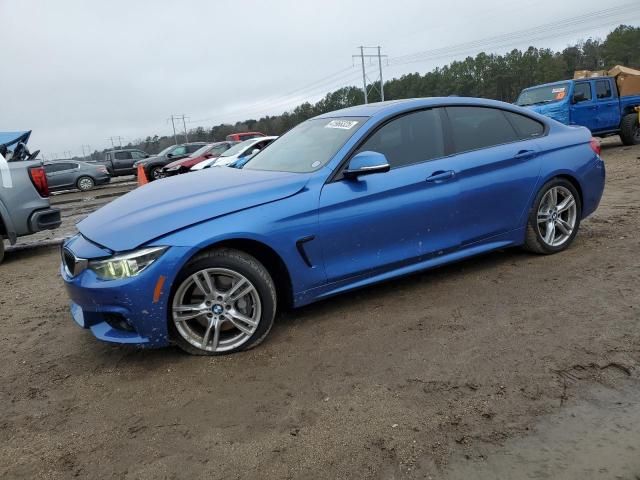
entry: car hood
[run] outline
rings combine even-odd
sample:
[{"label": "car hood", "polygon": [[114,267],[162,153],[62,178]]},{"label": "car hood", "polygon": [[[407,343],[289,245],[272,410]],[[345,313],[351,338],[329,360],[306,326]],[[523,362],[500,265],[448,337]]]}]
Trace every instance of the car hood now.
[{"label": "car hood", "polygon": [[553,119],[558,121],[564,124],[569,124],[569,110],[568,106],[564,103],[550,103],[548,104],[527,106],[527,108],[535,112]]},{"label": "car hood", "polygon": [[159,180],[139,188],[117,199],[90,215],[78,224],[79,231],[91,241],[114,251],[130,250],[159,237],[192,225],[221,216],[274,201],[294,195],[304,188],[310,176],[305,174],[224,168],[215,168]]}]

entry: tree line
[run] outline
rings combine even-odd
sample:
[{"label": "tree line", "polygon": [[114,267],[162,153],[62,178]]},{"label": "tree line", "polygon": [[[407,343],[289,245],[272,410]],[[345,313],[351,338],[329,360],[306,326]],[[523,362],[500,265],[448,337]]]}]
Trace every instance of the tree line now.
[{"label": "tree line", "polygon": [[[515,49],[503,55],[481,53],[433,70],[424,74],[412,73],[386,81],[384,85],[385,100],[450,95],[480,97],[513,102],[522,89],[529,86],[571,78],[575,70],[606,70],[618,64],[640,69],[640,27],[621,25],[608,34],[604,41],[597,39],[589,39],[567,47],[561,51],[531,47],[523,51]],[[259,131],[269,135],[280,135],[304,120],[331,111],[364,103],[363,89],[356,86],[348,86],[329,93],[317,103],[306,102],[282,114],[247,120],[233,124],[221,124],[208,128],[200,126],[189,131],[189,141],[201,141],[210,142],[224,140],[228,134],[246,131]],[[126,148],[139,148],[151,154],[158,152],[174,143],[174,137],[154,135],[129,143]],[[375,91],[368,97],[371,102],[379,101],[379,94]],[[91,155],[95,160],[103,158],[105,150]]]}]

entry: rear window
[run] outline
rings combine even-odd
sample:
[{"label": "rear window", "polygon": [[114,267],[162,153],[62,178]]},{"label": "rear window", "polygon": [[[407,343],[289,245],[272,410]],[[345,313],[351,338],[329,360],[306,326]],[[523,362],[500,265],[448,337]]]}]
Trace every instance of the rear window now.
[{"label": "rear window", "polygon": [[502,110],[495,108],[464,106],[459,107],[455,106],[445,108],[450,120],[452,136],[457,153],[485,148],[497,145],[518,141],[519,137]]},{"label": "rear window", "polygon": [[505,112],[505,114],[515,129],[521,139],[527,139],[542,136],[544,133],[544,125],[541,123],[524,115],[518,114],[511,112]]}]

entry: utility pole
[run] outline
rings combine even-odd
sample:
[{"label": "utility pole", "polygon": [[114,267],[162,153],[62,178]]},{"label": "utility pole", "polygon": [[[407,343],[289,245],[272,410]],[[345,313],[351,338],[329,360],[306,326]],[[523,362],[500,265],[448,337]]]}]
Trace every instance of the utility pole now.
[{"label": "utility pole", "polygon": [[113,136],[108,138],[111,142],[112,145],[112,149],[116,149],[115,148],[114,140],[117,140],[120,148],[122,148],[122,139],[124,139],[120,136]]},{"label": "utility pole", "polygon": [[382,69],[382,64],[381,47],[379,46],[377,47],[378,55],[379,73],[380,91],[381,97],[381,101],[384,102],[384,87]]},{"label": "utility pole", "polygon": [[[360,58],[362,67],[364,100],[367,105],[370,90],[375,88],[379,92],[381,101],[384,101],[384,89],[382,69],[382,57],[386,58],[388,55],[382,55],[380,46],[375,47],[369,46],[359,46],[360,54],[358,55],[352,55],[352,58]],[[377,58],[378,60],[379,71],[378,86],[377,86],[372,82],[370,89],[367,84],[367,77],[365,63],[365,58]],[[377,50],[377,54],[365,54],[365,50],[373,50],[371,49]]]},{"label": "utility pole", "polygon": [[182,114],[182,118],[184,131],[185,137],[185,143],[187,143],[189,142],[187,133],[186,124],[186,118],[184,114]]},{"label": "utility pole", "polygon": [[170,120],[172,124],[173,131],[174,137],[174,144],[176,145],[178,144],[176,132],[174,118],[174,116],[173,113],[169,119],[167,119],[167,123]]},{"label": "utility pole", "polygon": [[86,145],[85,144],[81,145],[84,160],[87,161],[87,153],[85,153],[85,146],[87,149],[87,151],[90,155],[90,145]]},{"label": "utility pole", "polygon": [[173,113],[169,119],[167,119],[167,123],[170,120],[172,124],[174,135],[174,139],[176,144],[178,143],[175,125],[175,121],[177,121],[181,120],[183,124],[184,133],[185,139],[185,143],[189,143],[188,136],[186,125],[186,118],[190,118],[184,114],[180,115],[174,115]]}]

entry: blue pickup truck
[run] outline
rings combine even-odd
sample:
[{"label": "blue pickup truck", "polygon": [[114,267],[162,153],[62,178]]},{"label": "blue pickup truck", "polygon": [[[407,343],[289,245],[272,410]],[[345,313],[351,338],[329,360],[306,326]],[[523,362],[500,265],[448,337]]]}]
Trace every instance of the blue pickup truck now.
[{"label": "blue pickup truck", "polygon": [[618,134],[625,145],[635,145],[640,144],[640,114],[637,110],[640,106],[640,95],[619,96],[615,77],[592,77],[581,79],[562,81],[527,88],[522,91],[515,103],[520,106],[526,107],[568,125],[579,125],[589,128],[594,136],[604,137]]}]

